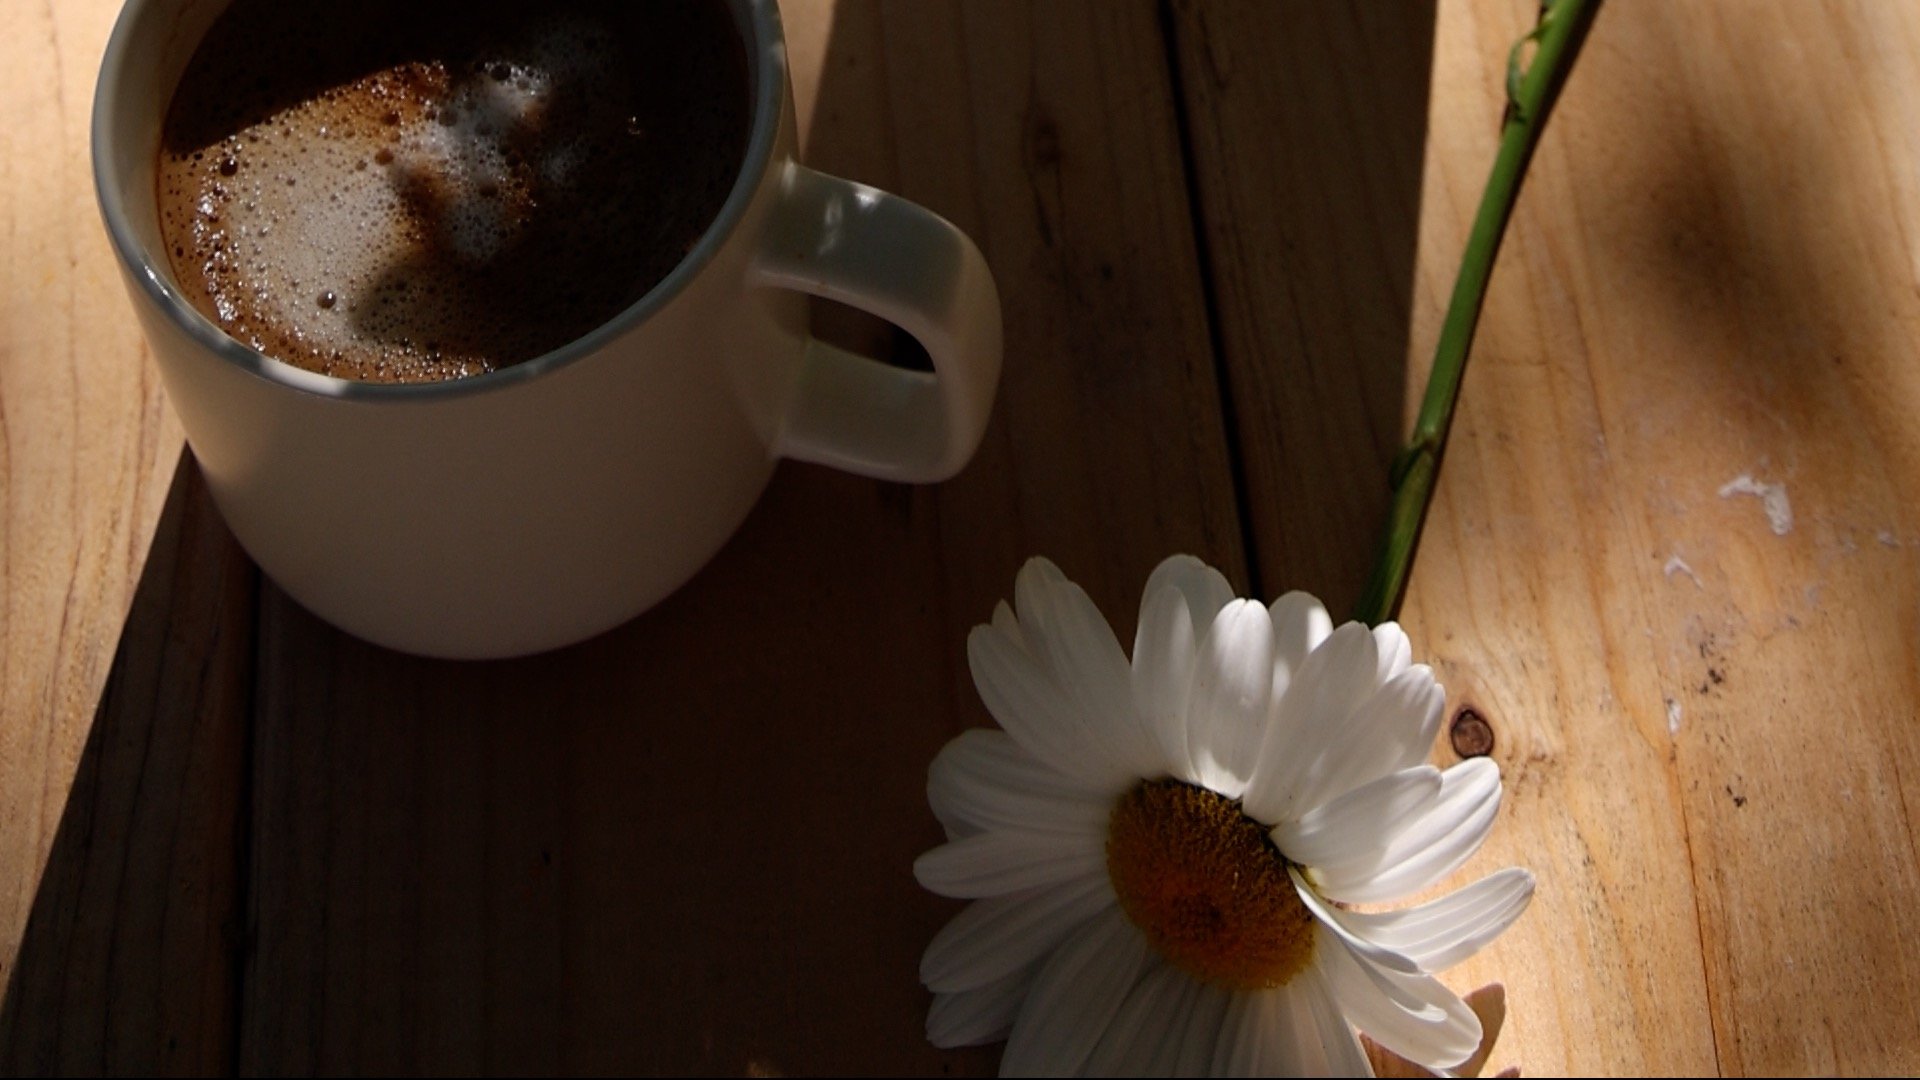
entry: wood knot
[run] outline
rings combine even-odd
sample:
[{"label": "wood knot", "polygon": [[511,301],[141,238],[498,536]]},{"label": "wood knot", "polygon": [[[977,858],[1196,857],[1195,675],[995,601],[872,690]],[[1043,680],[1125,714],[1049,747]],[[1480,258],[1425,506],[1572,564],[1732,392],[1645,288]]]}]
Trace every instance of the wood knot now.
[{"label": "wood knot", "polygon": [[1495,747],[1495,736],[1490,722],[1471,706],[1462,706],[1456,713],[1449,726],[1449,739],[1454,752],[1462,759],[1489,756]]},{"label": "wood knot", "polygon": [[1034,172],[1052,172],[1058,169],[1061,159],[1061,137],[1057,126],[1050,116],[1042,110],[1036,108],[1029,110],[1023,134],[1023,154],[1028,168]]}]

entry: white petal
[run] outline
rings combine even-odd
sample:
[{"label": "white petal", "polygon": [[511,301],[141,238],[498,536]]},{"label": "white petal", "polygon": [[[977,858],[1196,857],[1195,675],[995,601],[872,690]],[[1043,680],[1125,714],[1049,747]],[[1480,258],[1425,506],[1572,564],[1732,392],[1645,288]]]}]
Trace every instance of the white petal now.
[{"label": "white petal", "polygon": [[1108,877],[1098,873],[1076,881],[973,902],[936,934],[923,956],[919,977],[930,990],[945,993],[976,988],[997,981],[1049,954],[1086,922],[1116,903]]},{"label": "white petal", "polygon": [[1497,812],[1501,794],[1497,768],[1490,759],[1476,758],[1443,772],[1441,790],[1428,807],[1401,820],[1386,823],[1390,839],[1379,856],[1360,855],[1352,860],[1310,864],[1306,876],[1323,897],[1339,902],[1360,903],[1390,901],[1430,886],[1465,862],[1484,842]]},{"label": "white petal", "polygon": [[1231,999],[1229,992],[1209,985],[1196,984],[1195,998],[1180,1033],[1179,1054],[1171,1075],[1186,1077],[1205,1075],[1211,1067]]},{"label": "white petal", "polygon": [[1355,1030],[1342,1013],[1322,973],[1315,967],[1310,967],[1298,976],[1290,986],[1298,986],[1310,1012],[1310,1022],[1326,1055],[1324,1066],[1314,1062],[1310,1072],[1301,1073],[1334,1077],[1370,1077],[1374,1075],[1372,1066]]},{"label": "white petal", "polygon": [[1099,1042],[1083,1067],[1083,1076],[1143,1076],[1170,1075],[1178,1045],[1178,1030],[1170,1023],[1185,1006],[1192,980],[1180,970],[1154,956],[1148,959],[1147,969],[1116,1014],[1104,1038]]},{"label": "white petal", "polygon": [[1275,643],[1274,697],[1277,701],[1285,692],[1292,678],[1308,655],[1320,646],[1332,632],[1333,624],[1326,610],[1316,598],[1304,592],[1295,591],[1284,594],[1272,603],[1269,614],[1274,625]]},{"label": "white petal", "polygon": [[[1388,771],[1412,767],[1426,762],[1431,755],[1440,727],[1445,707],[1445,690],[1433,677],[1431,668],[1423,664],[1413,664],[1390,681],[1390,685],[1401,685],[1405,679],[1413,681],[1399,692],[1410,692],[1412,685],[1430,686],[1429,697],[1420,699],[1419,724],[1413,725],[1411,715],[1404,719],[1404,729],[1384,717],[1380,721],[1383,731],[1381,741],[1383,750],[1392,749],[1384,764]],[[1380,692],[1385,693],[1388,688],[1383,686]]]},{"label": "white petal", "polygon": [[1444,695],[1425,666],[1410,666],[1374,693],[1360,706],[1341,737],[1325,747],[1321,757],[1306,768],[1295,807],[1300,814],[1395,771],[1420,765],[1428,754],[1444,703]]},{"label": "white petal", "polygon": [[951,767],[963,773],[989,776],[997,782],[1010,784],[1032,792],[1063,797],[1074,796],[1093,798],[1104,793],[1104,787],[1077,776],[1055,770],[1030,754],[1004,730],[976,728],[967,730],[948,742],[936,758],[936,768],[941,758],[954,757]]},{"label": "white petal", "polygon": [[[1110,1027],[1108,1035],[1084,1068],[1083,1075],[1098,1076],[1106,1062],[1116,1060],[1122,1063],[1115,1067],[1119,1075],[1168,1077],[1184,1075],[1180,1067],[1181,1055],[1192,1018],[1206,988],[1150,951],[1141,983]],[[1151,990],[1152,1000],[1137,1009],[1131,1007],[1149,982],[1159,984]],[[1212,1020],[1212,1030],[1218,1031],[1218,1017]],[[1208,1041],[1207,1056],[1202,1061],[1210,1060],[1211,1045]],[[1135,1029],[1129,1037],[1128,1028]]]},{"label": "white petal", "polygon": [[1422,766],[1388,775],[1318,807],[1297,820],[1281,822],[1270,834],[1276,846],[1290,861],[1310,868],[1377,865],[1394,838],[1393,824],[1430,808],[1443,789],[1443,775],[1431,766]]},{"label": "white petal", "polygon": [[1411,644],[1403,629],[1396,622],[1387,622],[1374,627],[1373,632],[1378,652],[1378,664],[1375,682],[1376,687],[1384,684],[1410,666],[1412,654]]},{"label": "white petal", "polygon": [[1479,1047],[1483,1030],[1477,1016],[1458,997],[1431,976],[1399,974],[1382,970],[1351,953],[1335,934],[1323,927],[1315,945],[1315,960],[1344,1016],[1385,1048],[1409,1060],[1433,1069],[1447,1068],[1467,1060]]},{"label": "white petal", "polygon": [[1326,955],[1315,954],[1324,971],[1339,968],[1345,972],[1348,965],[1357,973],[1359,982],[1371,987],[1372,994],[1413,1019],[1425,1023],[1438,1023],[1445,1019],[1445,1011],[1428,1001],[1425,995],[1408,988],[1404,978],[1389,978],[1403,973],[1389,972],[1353,953],[1324,923],[1316,927],[1316,946],[1328,949]]},{"label": "white petal", "polygon": [[1197,782],[1230,798],[1240,796],[1259,753],[1265,730],[1271,687],[1273,628],[1266,609],[1255,601],[1237,600],[1222,609],[1204,636],[1187,708],[1188,746]]},{"label": "white petal", "polygon": [[1308,884],[1297,869],[1290,866],[1288,871],[1300,899],[1326,929],[1338,936],[1355,954],[1379,967],[1405,974],[1423,974],[1419,964],[1411,958],[1382,945],[1353,930],[1345,918],[1346,913],[1325,902]]},{"label": "white petal", "polygon": [[1001,1063],[1002,1075],[1075,1075],[1108,1030],[1113,1019],[1145,970],[1150,953],[1143,937],[1117,908],[1091,919],[1043,964],[1016,1020]]},{"label": "white petal", "polygon": [[993,983],[963,992],[937,994],[929,1010],[926,1028],[929,1042],[940,1048],[980,1045],[1004,1039],[1010,1031],[1034,973],[1030,970],[1021,970]]},{"label": "white petal", "polygon": [[1185,708],[1197,657],[1198,640],[1188,599],[1172,584],[1150,585],[1143,600],[1132,658],[1132,680],[1137,709],[1154,728],[1170,773],[1183,780],[1192,780],[1187,744]]},{"label": "white petal", "polygon": [[997,601],[991,620],[992,627],[1006,635],[1011,641],[1022,649],[1031,652],[1031,648],[1010,606],[1005,600]]},{"label": "white petal", "polygon": [[1217,1076],[1368,1076],[1372,1073],[1353,1031],[1340,1016],[1319,973],[1310,967],[1279,989],[1240,996],[1230,1009],[1220,1039],[1212,1073]]},{"label": "white petal", "polygon": [[1150,575],[1143,591],[1143,598],[1150,596],[1161,586],[1177,589],[1188,605],[1191,625],[1199,630],[1210,626],[1219,611],[1235,597],[1233,588],[1219,571],[1191,555],[1176,555],[1163,560]]},{"label": "white petal", "polygon": [[922,886],[940,895],[968,899],[998,896],[1046,885],[1058,884],[1105,871],[1104,847],[1081,836],[1025,830],[999,830],[951,841],[921,855],[914,863],[915,876]]},{"label": "white petal", "polygon": [[1031,652],[1043,662],[1066,697],[1077,707],[1093,734],[1126,770],[1136,776],[1163,775],[1168,767],[1153,731],[1139,715],[1133,700],[1131,667],[1107,621],[1082,588],[1070,581],[1048,559],[1034,558],[1023,567],[1016,580],[1016,609]]},{"label": "white petal", "polygon": [[1027,752],[1056,771],[1092,787],[1118,794],[1135,778],[1111,752],[1071,700],[1066,697],[1040,662],[1011,638],[990,626],[977,626],[968,637],[968,655],[977,688],[985,705],[1002,727]]},{"label": "white petal", "polygon": [[1256,820],[1277,823],[1311,808],[1300,803],[1301,785],[1310,768],[1333,742],[1344,737],[1350,716],[1373,690],[1378,661],[1374,635],[1358,622],[1342,625],[1300,665],[1283,697],[1275,704],[1271,732],[1260,752],[1258,764],[1246,793],[1245,812]]},{"label": "white petal", "polygon": [[936,757],[929,771],[928,798],[933,811],[953,839],[995,829],[1016,828],[1092,834],[1104,833],[1113,803],[1110,796],[1090,792],[1084,785],[1045,766],[1024,751],[1003,731],[973,730],[956,737]]},{"label": "white petal", "polygon": [[1303,1075],[1293,1060],[1278,1068],[1268,1058],[1274,1055],[1285,1018],[1276,1014],[1285,1004],[1276,993],[1242,993],[1235,994],[1229,1003],[1208,1075],[1218,1077],[1246,1077]]},{"label": "white petal", "polygon": [[1408,909],[1383,913],[1339,912],[1349,931],[1412,959],[1426,972],[1441,971],[1474,955],[1512,924],[1529,905],[1535,886],[1532,874],[1521,868],[1507,868],[1431,902]]}]

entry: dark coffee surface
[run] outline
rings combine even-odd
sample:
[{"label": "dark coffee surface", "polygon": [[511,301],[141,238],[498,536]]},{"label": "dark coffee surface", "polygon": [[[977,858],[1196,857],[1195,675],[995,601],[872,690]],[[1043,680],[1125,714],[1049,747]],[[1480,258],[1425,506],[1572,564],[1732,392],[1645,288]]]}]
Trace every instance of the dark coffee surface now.
[{"label": "dark coffee surface", "polygon": [[480,373],[539,356],[583,335],[638,299],[674,267],[711,224],[740,169],[750,118],[744,51],[728,10],[719,2],[636,3],[629,0],[344,0],[329,4],[238,0],[216,23],[193,58],[166,118],[158,181],[161,221],[176,277],[189,300],[237,339],[275,358],[326,374],[371,381],[433,381]]}]

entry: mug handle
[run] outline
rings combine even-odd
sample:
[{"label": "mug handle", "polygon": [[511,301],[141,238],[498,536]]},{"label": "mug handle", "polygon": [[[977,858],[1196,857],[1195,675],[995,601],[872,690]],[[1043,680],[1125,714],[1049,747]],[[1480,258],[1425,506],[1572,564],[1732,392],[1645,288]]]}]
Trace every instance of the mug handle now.
[{"label": "mug handle", "polygon": [[787,162],[769,229],[748,274],[755,284],[790,289],[844,303],[887,320],[915,337],[933,360],[934,373],[898,369],[810,337],[801,364],[795,391],[774,450],[780,455],[885,480],[925,483],[948,479],[963,467],[981,442],[995,394],[1002,356],[1001,308],[993,278],[977,246],[950,222],[903,198]]}]

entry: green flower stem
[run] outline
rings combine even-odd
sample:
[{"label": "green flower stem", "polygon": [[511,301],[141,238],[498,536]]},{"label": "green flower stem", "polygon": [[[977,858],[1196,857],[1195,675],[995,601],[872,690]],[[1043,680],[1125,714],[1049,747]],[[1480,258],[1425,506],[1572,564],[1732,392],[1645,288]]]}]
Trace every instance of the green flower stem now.
[{"label": "green flower stem", "polygon": [[[1507,85],[1508,101],[1495,162],[1473,223],[1442,329],[1423,402],[1409,443],[1396,458],[1390,476],[1393,500],[1378,560],[1354,617],[1372,626],[1395,617],[1404,594],[1418,540],[1434,490],[1466,364],[1498,250],[1531,157],[1559,91],[1569,73],[1601,0],[1543,0],[1536,28],[1514,46],[1509,58]],[[1523,54],[1529,43],[1537,47],[1531,62],[1522,67]]]}]

